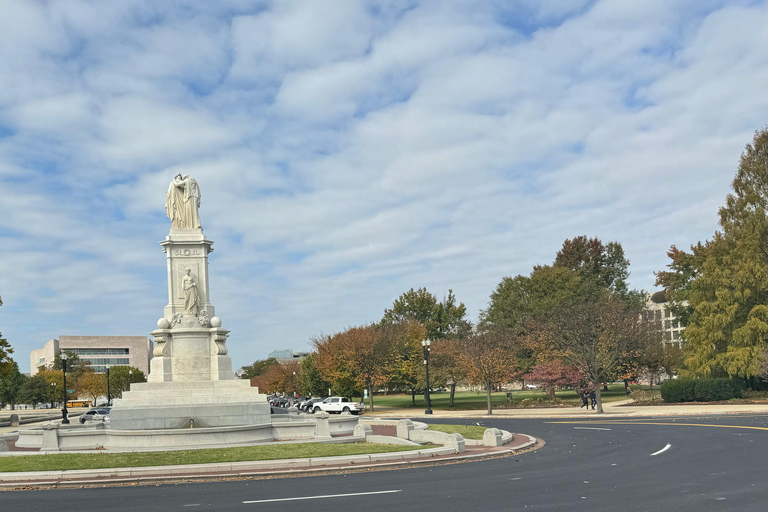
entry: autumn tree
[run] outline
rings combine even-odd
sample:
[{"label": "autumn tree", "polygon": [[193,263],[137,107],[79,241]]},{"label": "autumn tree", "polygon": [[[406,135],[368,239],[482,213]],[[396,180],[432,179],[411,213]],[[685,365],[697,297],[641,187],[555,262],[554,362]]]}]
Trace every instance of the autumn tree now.
[{"label": "autumn tree", "polygon": [[487,389],[487,414],[492,415],[492,391],[495,386],[511,379],[520,373],[515,355],[519,352],[518,345],[520,340],[508,329],[492,327],[468,335],[456,341],[457,354],[458,360],[470,381],[481,384]]},{"label": "autumn tree", "polygon": [[564,363],[558,360],[537,363],[525,377],[529,381],[540,384],[546,390],[550,400],[555,400],[555,389],[577,385],[583,378],[583,376],[576,366]]},{"label": "autumn tree", "polygon": [[578,369],[596,389],[598,414],[603,412],[600,385],[614,375],[616,370],[633,352],[642,351],[647,340],[646,326],[641,322],[638,308],[629,306],[618,298],[609,296],[597,301],[578,305],[560,310],[551,321],[541,327],[546,330],[546,336],[551,340],[553,348],[561,352],[564,360]]},{"label": "autumn tree", "polygon": [[460,338],[453,338],[436,341],[432,344],[430,358],[430,363],[431,371],[435,377],[435,382],[442,383],[449,387],[450,392],[449,399],[449,407],[454,407],[455,394],[456,386],[467,379],[466,367],[461,364],[459,348],[460,348]]},{"label": "autumn tree", "polygon": [[98,398],[106,395],[107,390],[106,379],[106,375],[92,372],[82,374],[77,381],[76,390],[78,397],[86,397],[90,399],[95,407]]},{"label": "autumn tree", "polygon": [[683,334],[685,361],[684,375],[697,376],[725,376],[750,378],[759,374],[762,362],[766,358],[768,331],[768,182],[768,129],[763,129],[757,132],[742,154],[737,172],[732,184],[733,192],[727,195],[725,205],[719,211],[721,230],[716,232],[711,240],[692,246],[690,252],[682,251],[673,245],[668,253],[671,260],[668,271],[658,272],[656,284],[666,287],[668,297],[673,303],[686,328]]},{"label": "autumn tree", "polygon": [[371,411],[374,410],[373,390],[387,382],[395,357],[391,336],[381,325],[371,324],[366,326],[352,327],[334,335],[313,340],[318,355],[317,366],[324,378],[334,383],[334,388],[338,383],[348,385],[351,381],[357,389],[367,388],[369,394]]}]

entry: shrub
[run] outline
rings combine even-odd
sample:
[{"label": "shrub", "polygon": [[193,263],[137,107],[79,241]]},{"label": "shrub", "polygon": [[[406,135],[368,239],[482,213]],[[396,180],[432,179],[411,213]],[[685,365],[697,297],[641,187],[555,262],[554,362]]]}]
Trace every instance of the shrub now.
[{"label": "shrub", "polygon": [[745,399],[758,400],[764,400],[768,399],[768,391],[763,390],[744,389],[741,393],[741,397]]},{"label": "shrub", "polygon": [[672,379],[663,383],[660,389],[663,400],[667,403],[671,403],[690,402],[694,401],[695,397],[694,391],[695,383],[694,379]]},{"label": "shrub", "polygon": [[700,402],[708,402],[729,400],[734,397],[734,388],[731,384],[730,379],[702,379],[696,381],[694,391],[695,397],[695,401]]},{"label": "shrub", "polygon": [[738,379],[716,378],[718,379],[678,379],[666,381],[661,387],[661,395],[665,402],[669,403],[692,402],[702,402],[723,401],[743,396],[741,395],[746,386],[742,380]]}]

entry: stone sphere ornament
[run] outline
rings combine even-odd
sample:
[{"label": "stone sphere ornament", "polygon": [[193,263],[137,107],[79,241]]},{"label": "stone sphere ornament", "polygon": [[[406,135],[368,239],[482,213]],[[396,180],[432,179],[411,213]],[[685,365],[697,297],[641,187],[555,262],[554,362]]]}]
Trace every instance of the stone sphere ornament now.
[{"label": "stone sphere ornament", "polygon": [[167,319],[163,318],[160,318],[157,322],[157,327],[160,329],[169,329],[170,327],[170,323]]},{"label": "stone sphere ornament", "polygon": [[222,323],[221,319],[218,317],[212,317],[210,320],[210,326],[213,327],[220,327]]}]

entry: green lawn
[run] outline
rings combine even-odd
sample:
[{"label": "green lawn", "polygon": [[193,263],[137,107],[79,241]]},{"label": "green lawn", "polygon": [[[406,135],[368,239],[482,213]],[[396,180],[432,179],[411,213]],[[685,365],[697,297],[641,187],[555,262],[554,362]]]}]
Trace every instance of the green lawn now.
[{"label": "green lawn", "polygon": [[[431,392],[431,403],[432,409],[456,410],[484,410],[486,406],[486,391],[467,391],[455,392],[454,408],[449,407],[450,392]],[[492,402],[494,408],[518,408],[532,405],[523,403],[524,398],[536,403],[540,399],[546,401],[546,393],[539,389],[534,390],[512,390],[512,404],[509,403],[506,392],[492,392]],[[416,407],[412,406],[411,394],[376,394],[374,398],[374,407],[409,408],[422,409],[426,407],[423,395],[416,395]],[[604,402],[623,400],[627,398],[623,383],[609,384],[609,392],[602,391],[602,397]],[[556,395],[560,401],[560,405],[581,405],[581,400],[574,390],[557,390]],[[649,389],[649,386],[632,385],[631,389]],[[540,403],[532,404],[540,407],[547,405]],[[654,390],[659,390],[657,385]]]},{"label": "green lawn", "polygon": [[466,439],[483,440],[483,435],[487,427],[483,427],[475,425],[458,425],[436,424],[429,424],[428,430],[438,431],[450,434],[455,433],[459,433]]},{"label": "green lawn", "polygon": [[296,444],[262,445],[258,446],[159,452],[71,454],[62,453],[56,454],[6,457],[0,458],[0,472],[12,472],[135,467],[267,460],[354,455],[414,450],[413,446],[375,444],[367,443],[341,444],[302,443]]}]

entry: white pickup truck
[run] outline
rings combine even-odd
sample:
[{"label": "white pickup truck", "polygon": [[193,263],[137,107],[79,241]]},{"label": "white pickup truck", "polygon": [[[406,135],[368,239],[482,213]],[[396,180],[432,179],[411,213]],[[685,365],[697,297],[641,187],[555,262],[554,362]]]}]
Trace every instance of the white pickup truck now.
[{"label": "white pickup truck", "polygon": [[364,411],[364,405],[361,403],[356,403],[345,397],[329,397],[324,400],[315,403],[311,412],[315,413],[321,411],[332,413],[350,412],[352,414],[358,414]]}]

